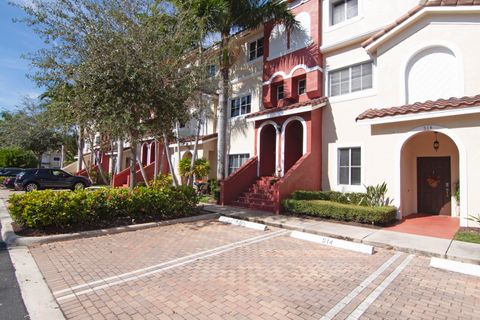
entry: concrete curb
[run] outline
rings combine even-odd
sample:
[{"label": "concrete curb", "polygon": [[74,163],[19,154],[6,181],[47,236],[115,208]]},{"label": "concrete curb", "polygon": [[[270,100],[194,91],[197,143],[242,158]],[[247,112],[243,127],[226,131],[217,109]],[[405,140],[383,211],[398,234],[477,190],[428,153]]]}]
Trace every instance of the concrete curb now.
[{"label": "concrete curb", "polygon": [[0,222],[2,225],[2,233],[1,235],[5,242],[9,247],[20,246],[31,246],[37,244],[42,244],[59,241],[74,240],[74,239],[94,237],[134,231],[169,225],[179,223],[183,223],[194,222],[204,220],[216,219],[221,215],[216,213],[211,213],[188,217],[170,220],[118,227],[72,233],[46,236],[32,237],[25,237],[15,234],[12,225],[13,220],[10,216],[6,207],[3,201],[0,201]]},{"label": "concrete curb", "polygon": [[28,248],[24,246],[16,246],[18,247],[9,248],[9,254],[15,269],[15,274],[18,282],[21,289],[21,293],[24,303],[29,314],[30,319],[35,320],[49,319],[54,320],[61,320],[65,319],[64,315],[52,294],[44,279],[42,274]]},{"label": "concrete curb", "polygon": [[[480,265],[480,259],[457,255],[452,255],[450,245],[445,251],[439,252],[435,252],[398,245],[393,245],[391,244],[365,239],[371,236],[369,235],[361,239],[357,239],[320,231],[314,229],[314,226],[307,226],[303,227],[291,225],[284,223],[267,221],[261,217],[247,216],[240,214],[222,212],[223,214],[233,218],[246,220],[267,225],[273,227],[308,233],[316,235],[354,242],[372,246],[383,249],[394,250],[411,254],[415,254],[428,257],[433,257],[452,260],[472,264]],[[204,211],[215,212],[208,209]],[[451,243],[455,242],[452,240],[447,240]]]}]

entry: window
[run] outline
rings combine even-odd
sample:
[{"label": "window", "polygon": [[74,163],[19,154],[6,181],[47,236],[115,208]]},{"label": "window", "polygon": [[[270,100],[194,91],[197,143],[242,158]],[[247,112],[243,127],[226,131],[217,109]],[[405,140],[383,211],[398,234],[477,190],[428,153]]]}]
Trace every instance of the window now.
[{"label": "window", "polygon": [[306,79],[302,79],[298,81],[298,95],[301,95],[306,93]]},{"label": "window", "polygon": [[331,12],[331,25],[335,25],[355,17],[358,16],[358,0],[340,0],[332,3]]},{"label": "window", "polygon": [[209,78],[211,78],[215,77],[216,73],[216,65],[212,64],[214,65],[208,65],[207,68],[207,73]]},{"label": "window", "polygon": [[338,150],[338,159],[339,157],[338,166],[338,184],[343,185],[361,185],[361,148],[356,148],[342,148]]},{"label": "window", "polygon": [[236,171],[239,168],[249,159],[249,154],[236,154],[232,155],[229,155],[229,162],[228,171],[228,175],[230,175]]},{"label": "window", "polygon": [[261,38],[257,40],[249,43],[249,61],[251,61],[263,56],[263,44],[264,38]]},{"label": "window", "polygon": [[373,87],[373,78],[372,74],[373,64],[370,60],[370,62],[348,67],[330,72],[329,74],[330,96],[336,96],[369,89]]},{"label": "window", "polygon": [[251,112],[251,95],[246,95],[248,96],[245,96],[234,99],[231,100],[231,118],[241,115],[247,114]]},{"label": "window", "polygon": [[60,161],[60,158],[59,157],[55,157],[54,156],[53,161]]},{"label": "window", "polygon": [[276,90],[277,96],[277,100],[285,99],[284,98],[284,85],[281,85],[277,86]]}]

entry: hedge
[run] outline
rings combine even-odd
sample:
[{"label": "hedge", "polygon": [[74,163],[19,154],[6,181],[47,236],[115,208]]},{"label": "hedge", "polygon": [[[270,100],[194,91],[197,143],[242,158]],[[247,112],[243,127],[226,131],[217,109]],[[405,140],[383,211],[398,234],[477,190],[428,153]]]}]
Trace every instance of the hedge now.
[{"label": "hedge", "polygon": [[74,192],[45,190],[10,196],[8,207],[11,215],[15,222],[24,227],[40,229],[51,227],[72,229],[93,226],[102,227],[116,225],[120,221],[127,223],[138,221],[152,221],[178,218],[191,215],[195,212],[198,201],[195,191],[191,187],[165,188],[154,188],[139,187],[131,191],[124,189],[101,189],[93,191],[87,190],[79,190]]},{"label": "hedge", "polygon": [[351,221],[360,223],[380,225],[387,225],[395,221],[396,217],[396,208],[391,206],[385,207],[372,207],[353,205],[321,200],[302,200],[288,199],[283,201],[283,206],[285,210],[291,213],[305,215],[320,217],[320,218],[333,219],[343,221]]},{"label": "hedge", "polygon": [[296,191],[292,194],[291,198],[297,200],[322,200],[336,202],[346,204],[351,204],[356,205],[367,206],[365,199],[366,193],[353,193],[355,192],[345,193],[333,191]]}]

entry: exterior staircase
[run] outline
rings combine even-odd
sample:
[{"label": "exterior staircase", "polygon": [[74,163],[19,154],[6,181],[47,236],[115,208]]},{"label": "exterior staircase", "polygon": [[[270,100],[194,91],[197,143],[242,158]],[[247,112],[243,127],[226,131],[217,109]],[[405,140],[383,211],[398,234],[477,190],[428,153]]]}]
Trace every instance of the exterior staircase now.
[{"label": "exterior staircase", "polygon": [[274,185],[278,179],[278,178],[267,176],[266,177],[262,177],[257,180],[249,187],[247,191],[241,193],[231,204],[235,206],[264,211],[273,212],[275,211],[275,189]]}]

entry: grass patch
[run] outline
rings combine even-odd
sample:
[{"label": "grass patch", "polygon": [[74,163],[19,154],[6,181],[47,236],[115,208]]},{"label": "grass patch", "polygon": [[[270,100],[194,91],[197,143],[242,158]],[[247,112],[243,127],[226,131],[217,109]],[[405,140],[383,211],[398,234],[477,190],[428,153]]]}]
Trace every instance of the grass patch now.
[{"label": "grass patch", "polygon": [[478,231],[474,230],[470,230],[464,231],[465,230],[461,230],[457,232],[454,238],[454,240],[460,241],[473,243],[480,244],[480,230]]}]

